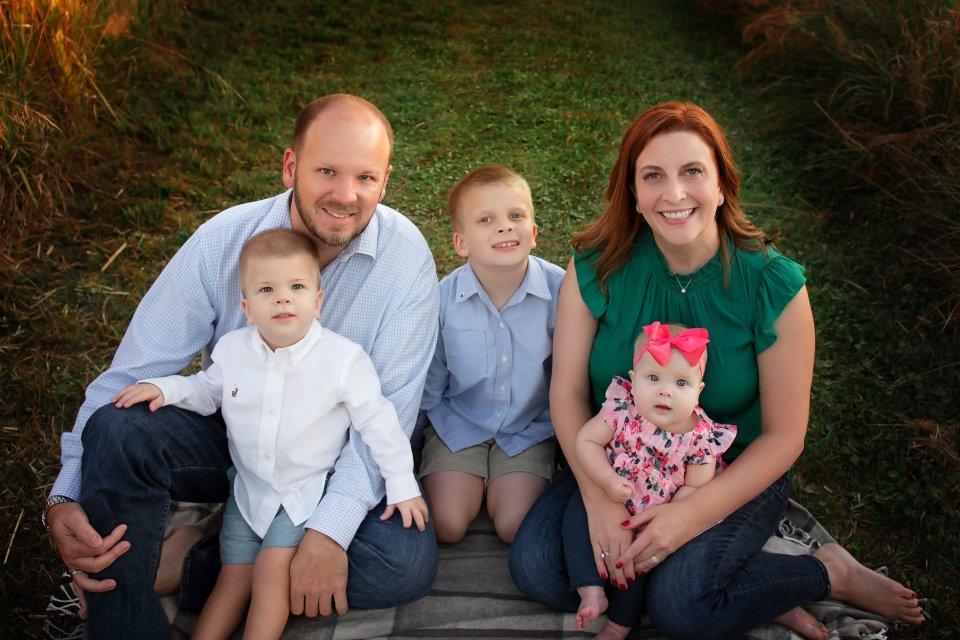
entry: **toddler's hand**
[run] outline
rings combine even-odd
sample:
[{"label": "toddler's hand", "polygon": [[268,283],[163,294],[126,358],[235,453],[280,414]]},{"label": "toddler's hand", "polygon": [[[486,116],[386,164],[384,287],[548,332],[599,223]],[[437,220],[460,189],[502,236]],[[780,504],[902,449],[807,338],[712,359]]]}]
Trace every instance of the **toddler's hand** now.
[{"label": "toddler's hand", "polygon": [[395,510],[399,510],[401,514],[404,528],[409,528],[414,522],[422,533],[425,529],[425,523],[429,521],[427,506],[423,498],[418,496],[414,498],[400,502],[396,504],[388,504],[380,519],[382,521],[388,520],[393,514]]},{"label": "toddler's hand", "polygon": [[632,497],[633,493],[633,486],[627,479],[615,474],[610,476],[604,486],[606,492],[609,498],[614,501],[624,502]]},{"label": "toddler's hand", "polygon": [[164,397],[160,388],[155,385],[148,383],[137,383],[126,388],[117,393],[111,401],[118,408],[128,408],[140,402],[149,402],[149,409],[152,413],[164,405]]}]

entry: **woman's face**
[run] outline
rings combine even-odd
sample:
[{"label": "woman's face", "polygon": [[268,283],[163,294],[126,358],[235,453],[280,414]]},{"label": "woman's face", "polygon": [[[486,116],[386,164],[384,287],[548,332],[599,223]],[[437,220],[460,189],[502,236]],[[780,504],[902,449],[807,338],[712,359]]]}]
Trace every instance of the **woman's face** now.
[{"label": "woman's face", "polygon": [[718,237],[715,219],[717,208],[722,202],[718,173],[712,150],[699,135],[688,131],[678,131],[656,135],[648,142],[637,158],[634,188],[639,210],[652,231],[661,249],[672,247],[685,250],[697,250],[702,243],[704,249],[715,251]]}]

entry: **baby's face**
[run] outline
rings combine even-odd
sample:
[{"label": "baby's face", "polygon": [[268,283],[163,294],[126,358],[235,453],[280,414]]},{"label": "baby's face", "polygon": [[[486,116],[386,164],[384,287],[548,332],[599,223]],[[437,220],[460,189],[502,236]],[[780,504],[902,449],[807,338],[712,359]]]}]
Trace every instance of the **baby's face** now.
[{"label": "baby's face", "polygon": [[459,255],[469,259],[472,265],[485,268],[512,267],[526,264],[531,251],[536,245],[537,230],[529,191],[521,185],[507,182],[471,187],[462,195],[457,211],[459,230],[454,233],[454,247]]},{"label": "baby's face", "polygon": [[241,304],[249,324],[255,324],[264,340],[272,350],[289,346],[301,340],[309,330],[313,320],[319,317],[323,295],[319,287],[319,275],[316,261],[309,256],[303,254],[290,257],[252,257],[247,264],[244,277],[244,297]]},{"label": "baby's face", "polygon": [[697,419],[694,413],[703,385],[699,368],[688,363],[678,350],[672,348],[668,361],[662,366],[657,363],[649,352],[645,352],[630,373],[633,389],[632,393],[637,410],[655,425],[672,432],[686,432],[695,425]]}]

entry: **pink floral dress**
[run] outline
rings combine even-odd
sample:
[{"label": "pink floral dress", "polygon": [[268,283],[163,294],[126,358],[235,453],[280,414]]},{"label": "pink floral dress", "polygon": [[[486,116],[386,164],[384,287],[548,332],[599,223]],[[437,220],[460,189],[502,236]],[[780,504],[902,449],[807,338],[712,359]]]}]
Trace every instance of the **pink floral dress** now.
[{"label": "pink floral dress", "polygon": [[722,466],[721,454],[735,441],[736,426],[712,422],[699,405],[694,409],[700,420],[693,429],[685,433],[674,433],[662,429],[640,415],[633,401],[631,382],[616,375],[607,390],[601,413],[607,425],[613,429],[614,435],[606,449],[611,465],[618,474],[632,482],[634,486],[634,494],[625,504],[632,515],[651,506],[669,502],[678,488],[683,485],[686,464],[706,464],[713,458]]}]

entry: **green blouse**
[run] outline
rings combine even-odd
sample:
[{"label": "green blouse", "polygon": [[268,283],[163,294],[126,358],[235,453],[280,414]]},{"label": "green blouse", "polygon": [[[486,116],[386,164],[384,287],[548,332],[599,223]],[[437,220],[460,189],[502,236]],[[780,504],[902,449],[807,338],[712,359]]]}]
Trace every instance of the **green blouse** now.
[{"label": "green blouse", "polygon": [[701,406],[714,421],[737,425],[737,439],[724,456],[727,462],[733,461],[759,434],[761,426],[757,355],[777,340],[773,325],[785,306],[794,298],[805,282],[804,268],[769,247],[767,252],[747,252],[728,242],[730,257],[729,287],[725,287],[720,251],[693,275],[672,275],[650,232],[642,231],[626,264],[608,278],[606,297],[601,291],[595,276],[594,262],[599,255],[595,250],[573,254],[581,297],[599,324],[588,363],[594,412],[599,411],[607,389],[614,375],[626,376],[632,365],[633,342],[644,326],[655,321],[680,323],[688,327],[707,328],[710,338],[704,388],[700,400]]}]

